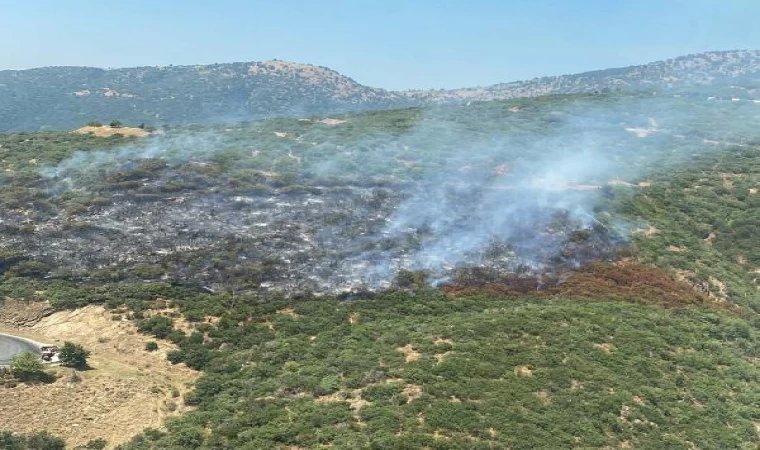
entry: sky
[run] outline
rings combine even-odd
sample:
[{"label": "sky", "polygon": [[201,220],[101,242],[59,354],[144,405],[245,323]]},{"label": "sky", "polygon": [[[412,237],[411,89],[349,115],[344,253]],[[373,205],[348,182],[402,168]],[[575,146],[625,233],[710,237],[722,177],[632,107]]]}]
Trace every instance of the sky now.
[{"label": "sky", "polygon": [[173,0],[86,1],[82,0],[0,0],[0,69],[21,69],[45,66],[77,65],[115,67],[198,64],[279,59],[331,67],[365,85],[397,90],[453,88],[485,85],[530,78],[639,64],[704,51],[742,48],[760,50],[760,0],[458,0],[266,0]]}]

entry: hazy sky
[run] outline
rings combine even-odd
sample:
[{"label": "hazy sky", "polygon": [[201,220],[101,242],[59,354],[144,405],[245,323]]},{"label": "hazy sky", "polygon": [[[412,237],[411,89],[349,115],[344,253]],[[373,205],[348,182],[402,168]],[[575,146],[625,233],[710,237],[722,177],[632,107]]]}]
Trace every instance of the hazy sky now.
[{"label": "hazy sky", "polygon": [[459,0],[267,0],[172,0],[85,1],[81,0],[0,0],[0,69],[16,69],[55,65],[84,65],[104,67],[206,63],[279,59],[325,65],[368,85],[391,89],[461,87],[635,64],[709,50],[760,47],[760,0]]}]

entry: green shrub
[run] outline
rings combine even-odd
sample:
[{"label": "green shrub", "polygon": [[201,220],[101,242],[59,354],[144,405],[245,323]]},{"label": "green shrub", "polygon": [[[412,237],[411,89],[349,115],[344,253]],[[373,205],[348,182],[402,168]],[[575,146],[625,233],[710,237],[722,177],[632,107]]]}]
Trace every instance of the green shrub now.
[{"label": "green shrub", "polygon": [[22,381],[32,381],[39,380],[44,377],[44,365],[39,355],[32,352],[24,352],[16,355],[12,358],[11,367],[11,371],[15,377]]},{"label": "green shrub", "polygon": [[82,345],[76,344],[69,342],[64,342],[64,345],[60,348],[59,359],[62,365],[67,367],[82,368],[87,368],[87,360],[91,353],[90,351],[85,349]]}]

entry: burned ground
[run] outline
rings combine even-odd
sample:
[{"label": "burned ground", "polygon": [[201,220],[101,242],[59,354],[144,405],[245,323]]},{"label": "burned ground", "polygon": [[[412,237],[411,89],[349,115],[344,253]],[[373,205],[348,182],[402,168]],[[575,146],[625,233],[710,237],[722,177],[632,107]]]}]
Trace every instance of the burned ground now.
[{"label": "burned ground", "polygon": [[[576,96],[531,101],[516,114],[508,103],[354,115],[328,126],[317,120],[277,120],[210,128],[185,128],[138,140],[50,134],[10,136],[2,143],[5,189],[1,195],[0,243],[12,276],[28,276],[88,283],[160,281],[193,286],[213,292],[271,292],[325,294],[383,289],[396,285],[401,271],[418,272],[427,283],[469,284],[512,277],[522,290],[532,290],[531,276],[539,290],[565,281],[569,272],[595,261],[614,261],[638,229],[650,226],[645,215],[619,210],[619,201],[659,187],[641,179],[655,168],[670,167],[711,151],[729,132],[719,126],[732,127],[732,143],[747,135],[743,121],[724,122],[705,130],[700,117],[720,118],[724,109],[738,106],[693,99],[641,97]],[[642,138],[626,129],[647,124],[653,131]]]}]

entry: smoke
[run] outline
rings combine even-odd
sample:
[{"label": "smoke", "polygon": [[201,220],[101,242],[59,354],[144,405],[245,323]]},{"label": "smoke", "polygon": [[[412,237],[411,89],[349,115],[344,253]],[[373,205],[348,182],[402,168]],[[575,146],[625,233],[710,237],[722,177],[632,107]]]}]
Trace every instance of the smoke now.
[{"label": "smoke", "polygon": [[77,151],[71,156],[53,167],[46,167],[41,170],[42,176],[73,182],[77,180],[66,179],[67,175],[79,176],[104,171],[110,172],[128,167],[130,163],[145,159],[161,159],[170,164],[179,164],[196,159],[202,160],[222,151],[224,147],[222,136],[211,132],[204,133],[157,135],[148,139],[135,141],[127,145],[113,149],[92,151]]},{"label": "smoke", "polygon": [[[60,191],[74,188],[83,189],[105,173],[132,168],[143,159],[159,159],[174,167],[198,161],[223,166],[222,175],[233,173],[242,180],[264,172],[268,180],[282,173],[295,173],[290,183],[317,189],[296,194],[291,185],[272,184],[269,199],[240,187],[216,186],[212,198],[198,190],[195,201],[164,207],[153,215],[164,222],[179,221],[170,214],[181,214],[182,227],[208,231],[209,235],[256,239],[256,258],[270,253],[287,261],[281,280],[316,280],[317,290],[331,291],[361,287],[380,288],[391,284],[400,269],[426,271],[434,283],[448,280],[462,267],[481,266],[504,272],[554,273],[594,260],[610,258],[628,238],[632,225],[602,208],[613,189],[635,189],[653,170],[662,170],[691,158],[694,153],[718,149],[712,141],[749,134],[748,123],[756,118],[760,107],[656,96],[652,97],[589,98],[534,101],[521,108],[501,103],[388,113],[391,119],[369,115],[350,116],[347,123],[329,127],[316,121],[270,121],[166,134],[115,149],[77,153],[60,164],[42,171]],[[92,219],[116,228],[119,223],[105,213]],[[203,226],[185,225],[194,217],[204,217]],[[214,214],[208,216],[201,208],[212,203]],[[172,226],[161,227],[168,240]],[[404,128],[394,124],[406,120]]]}]

